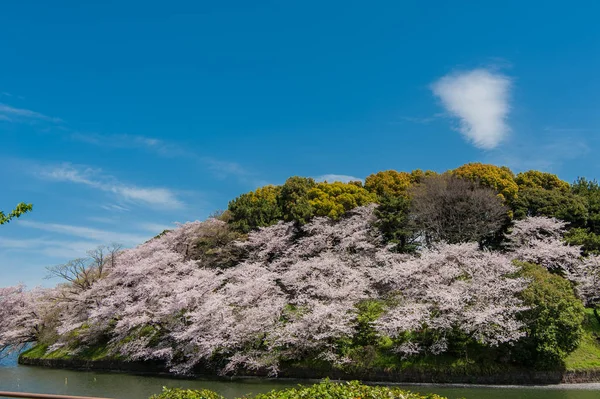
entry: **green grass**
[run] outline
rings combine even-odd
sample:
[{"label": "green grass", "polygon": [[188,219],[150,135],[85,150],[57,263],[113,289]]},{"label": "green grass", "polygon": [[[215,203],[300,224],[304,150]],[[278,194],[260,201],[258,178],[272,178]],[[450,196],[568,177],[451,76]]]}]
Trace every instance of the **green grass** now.
[{"label": "green grass", "polygon": [[565,365],[567,370],[581,370],[600,369],[600,323],[594,314],[593,309],[586,309],[586,318],[583,325],[584,329],[584,333],[578,348],[565,359]]},{"label": "green grass", "polygon": [[72,359],[96,361],[101,360],[109,360],[118,359],[118,356],[110,356],[107,346],[88,347],[80,351],[74,355],[72,353],[69,349],[61,348],[54,351],[48,352],[48,345],[43,344],[39,344],[20,354],[21,357],[35,359],[66,359],[64,360]]}]

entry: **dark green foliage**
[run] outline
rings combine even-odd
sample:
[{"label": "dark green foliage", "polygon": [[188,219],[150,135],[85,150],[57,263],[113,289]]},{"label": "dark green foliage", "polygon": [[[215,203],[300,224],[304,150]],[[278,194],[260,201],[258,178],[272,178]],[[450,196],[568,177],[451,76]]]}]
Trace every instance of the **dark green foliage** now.
[{"label": "dark green foliage", "polygon": [[281,188],[273,186],[265,186],[255,191],[243,194],[229,202],[228,209],[227,220],[233,229],[243,233],[247,233],[254,229],[269,226],[276,223],[282,219],[282,214],[281,209],[277,201]]},{"label": "dark green foliage", "polygon": [[356,305],[358,312],[356,319],[356,328],[357,332],[353,338],[353,345],[365,346],[368,345],[373,345],[377,344],[379,340],[379,336],[373,324],[383,313],[385,309],[385,305],[382,300],[373,299],[363,301]]},{"label": "dark green foliage", "polygon": [[521,320],[525,323],[527,335],[516,344],[514,350],[514,359],[520,363],[542,369],[553,369],[561,366],[564,359],[567,355],[576,349],[582,336],[582,323],[585,317],[583,304],[574,294],[572,286],[566,279],[551,273],[541,266],[527,263],[521,263],[520,276],[531,280],[529,287],[522,292],[521,297],[525,305],[531,308],[521,313]]},{"label": "dark green foliage", "polygon": [[4,212],[0,211],[0,225],[8,223],[14,218],[18,218],[22,215],[31,211],[32,209],[32,204],[20,203],[15,207],[16,208],[7,215]]},{"label": "dark green foliage", "polygon": [[572,186],[573,193],[585,200],[587,209],[589,214],[586,227],[588,227],[590,232],[600,235],[600,186],[596,180],[589,181],[584,178],[579,178]]},{"label": "dark green foliage", "polygon": [[584,227],[588,218],[588,210],[584,199],[567,191],[559,190],[548,190],[541,188],[524,188],[519,191],[518,197],[513,201],[512,206],[515,218],[523,218],[529,216],[539,216],[554,217],[565,221],[574,226]]},{"label": "dark green foliage", "polygon": [[294,221],[300,224],[304,224],[308,222],[314,213],[313,207],[310,203],[308,196],[309,191],[316,186],[315,179],[296,176],[288,178],[282,187],[279,195],[277,201],[283,215],[283,220],[288,221]]},{"label": "dark green foliage", "polygon": [[409,218],[411,201],[407,196],[397,196],[387,195],[379,198],[380,204],[375,211],[375,216],[378,218],[375,224],[381,232],[386,241],[396,245],[395,249],[399,252],[413,252],[416,248],[416,237],[411,227]]},{"label": "dark green foliage", "polygon": [[583,228],[573,228],[565,234],[565,241],[570,245],[582,246],[584,255],[595,254],[600,254],[600,235],[592,232],[587,229]]}]

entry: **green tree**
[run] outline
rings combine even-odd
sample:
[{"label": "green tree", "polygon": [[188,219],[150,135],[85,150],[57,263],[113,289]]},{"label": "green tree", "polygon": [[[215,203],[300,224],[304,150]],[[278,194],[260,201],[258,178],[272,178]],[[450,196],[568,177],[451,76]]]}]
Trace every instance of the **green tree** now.
[{"label": "green tree", "polygon": [[377,219],[375,224],[381,232],[386,242],[396,244],[394,249],[399,252],[412,252],[417,249],[416,237],[413,227],[410,223],[410,216],[411,200],[404,196],[394,196],[388,195],[379,198],[379,205],[374,212]]},{"label": "green tree", "polygon": [[281,187],[271,185],[267,185],[252,192],[246,193],[229,202],[228,209],[228,222],[234,230],[244,233],[247,233],[254,229],[271,225],[282,219],[282,213],[279,205],[277,199],[281,191]]},{"label": "green tree", "polygon": [[357,185],[352,183],[333,182],[333,183],[322,182],[310,189],[307,194],[309,203],[312,208],[314,216],[327,216],[333,219],[337,219],[342,216],[345,212],[359,206],[363,206],[377,201],[376,195]]},{"label": "green tree", "polygon": [[308,196],[308,192],[316,186],[315,179],[296,176],[287,179],[281,189],[277,198],[277,202],[282,213],[284,221],[294,221],[300,224],[306,224],[314,214],[314,209],[309,200]]},{"label": "green tree", "polygon": [[520,317],[525,326],[526,336],[517,343],[514,349],[514,356],[516,360],[524,364],[544,369],[552,369],[562,365],[562,361],[566,356],[577,348],[583,332],[582,325],[585,316],[583,304],[575,295],[571,284],[565,279],[538,265],[527,263],[521,263],[520,276],[531,280],[529,286],[522,292],[521,297],[524,303],[529,309],[523,312]]},{"label": "green tree", "polygon": [[542,188],[532,188],[528,187],[520,190],[519,195],[512,203],[512,209],[516,218],[523,218],[527,216],[539,216],[554,217],[569,222],[572,226],[585,227],[588,217],[588,210],[584,199],[568,191],[556,190],[549,190]]},{"label": "green tree", "polygon": [[584,199],[589,214],[586,227],[588,228],[590,232],[600,235],[600,186],[596,180],[590,180],[580,177],[572,184],[572,192],[576,195]]},{"label": "green tree", "polygon": [[14,218],[18,218],[24,214],[32,210],[32,204],[20,203],[7,215],[4,212],[0,211],[0,225],[8,223]]},{"label": "green tree", "polygon": [[570,245],[581,246],[585,255],[593,254],[598,255],[600,254],[600,235],[592,232],[585,228],[572,228],[565,234],[564,238],[566,242]]}]

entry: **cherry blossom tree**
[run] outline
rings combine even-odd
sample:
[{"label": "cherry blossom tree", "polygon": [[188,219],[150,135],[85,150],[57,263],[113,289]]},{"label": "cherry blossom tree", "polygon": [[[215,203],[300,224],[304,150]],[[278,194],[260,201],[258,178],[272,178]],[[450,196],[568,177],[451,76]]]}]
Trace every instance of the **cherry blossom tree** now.
[{"label": "cherry blossom tree", "polygon": [[527,280],[515,277],[514,259],[539,262],[549,268],[563,268],[582,277],[581,292],[593,299],[597,290],[590,276],[595,276],[597,260],[591,258],[583,262],[574,248],[560,242],[563,225],[556,221],[541,219],[517,222],[508,239],[510,245],[506,251],[482,251],[476,243],[449,244],[440,243],[417,254],[399,254],[387,247],[374,224],[374,205],[354,209],[336,221],[320,216],[303,225],[283,222],[251,232],[245,240],[222,240],[235,254],[236,264],[230,268],[230,255],[224,267],[215,266],[213,257],[193,255],[196,243],[212,239],[225,225],[217,219],[184,224],[135,248],[118,252],[118,261],[105,263],[102,275],[83,289],[74,290],[67,284],[45,291],[26,291],[20,286],[0,290],[0,348],[38,341],[42,330],[56,332],[50,351],[60,348],[75,353],[86,346],[106,344],[111,352],[132,360],[156,359],[165,362],[173,372],[185,374],[197,367],[209,367],[228,374],[240,370],[266,370],[276,375],[282,362],[292,362],[309,358],[340,364],[349,362],[342,349],[344,342],[358,334],[359,305],[370,300],[381,301],[383,308],[382,315],[371,323],[375,335],[393,340],[395,351],[402,356],[424,353],[440,354],[448,350],[451,336],[458,332],[474,341],[490,346],[514,342],[523,337],[523,327],[516,317],[524,308],[517,295],[527,286]]}]

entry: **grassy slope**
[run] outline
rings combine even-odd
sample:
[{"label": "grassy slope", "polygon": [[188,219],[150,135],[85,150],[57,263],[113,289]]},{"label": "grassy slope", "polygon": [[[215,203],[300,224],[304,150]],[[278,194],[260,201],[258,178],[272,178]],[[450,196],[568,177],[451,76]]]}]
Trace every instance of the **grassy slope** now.
[{"label": "grassy slope", "polygon": [[586,319],[584,322],[584,335],[578,348],[565,359],[565,363],[567,370],[581,370],[600,369],[600,323],[594,314],[593,309],[586,309]]},{"label": "grassy slope", "polygon": [[75,355],[71,354],[66,350],[60,349],[50,352],[48,352],[48,345],[39,344],[22,353],[20,356],[25,358],[40,359],[69,359],[92,360],[92,361],[99,360],[108,360],[117,359],[114,357],[110,357],[108,353],[108,349],[105,347],[86,348]]}]

